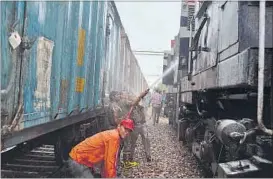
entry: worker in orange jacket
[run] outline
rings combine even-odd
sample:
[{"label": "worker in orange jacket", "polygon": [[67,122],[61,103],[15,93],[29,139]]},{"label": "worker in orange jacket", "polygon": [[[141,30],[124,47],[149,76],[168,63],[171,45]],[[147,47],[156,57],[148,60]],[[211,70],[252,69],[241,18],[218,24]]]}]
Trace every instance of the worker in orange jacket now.
[{"label": "worker in orange jacket", "polygon": [[120,140],[125,138],[132,131],[134,127],[134,122],[130,119],[123,119],[116,129],[108,130],[98,133],[86,139],[74,147],[71,151],[69,155],[70,157],[68,161],[68,164],[72,174],[78,178],[94,178],[94,171],[93,169],[94,165],[104,160],[104,168],[102,174],[101,172],[102,177],[107,178],[116,178],[116,166],[117,156],[120,144]]},{"label": "worker in orange jacket", "polygon": [[[103,161],[104,165],[103,172],[101,172],[103,178],[115,178],[116,176],[117,170],[116,166],[118,154],[119,149],[121,140],[128,136],[130,132],[134,130],[134,122],[130,119],[130,115],[133,109],[139,102],[148,92],[150,90],[146,90],[135,100],[129,112],[118,125],[116,129],[109,130],[101,132],[90,137],[86,139],[74,147],[71,151],[69,155],[70,157],[68,161],[68,164],[72,174],[78,178],[94,178],[94,172],[93,167],[98,163]],[[118,117],[115,111],[115,118]]]}]

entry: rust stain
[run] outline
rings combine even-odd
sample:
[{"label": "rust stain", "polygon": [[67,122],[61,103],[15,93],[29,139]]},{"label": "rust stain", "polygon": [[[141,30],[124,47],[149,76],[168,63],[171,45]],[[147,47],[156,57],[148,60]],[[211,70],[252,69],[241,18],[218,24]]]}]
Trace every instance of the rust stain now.
[{"label": "rust stain", "polygon": [[61,84],[60,97],[60,106],[64,107],[65,105],[66,107],[67,96],[68,82],[67,80],[61,80]]},{"label": "rust stain", "polygon": [[82,66],[84,62],[84,58],[85,42],[85,38],[86,34],[85,30],[81,28],[80,30],[79,28],[78,41],[78,49],[77,64],[78,66]]},{"label": "rust stain", "polygon": [[77,77],[76,82],[76,92],[82,93],[84,91],[85,79],[83,78]]}]

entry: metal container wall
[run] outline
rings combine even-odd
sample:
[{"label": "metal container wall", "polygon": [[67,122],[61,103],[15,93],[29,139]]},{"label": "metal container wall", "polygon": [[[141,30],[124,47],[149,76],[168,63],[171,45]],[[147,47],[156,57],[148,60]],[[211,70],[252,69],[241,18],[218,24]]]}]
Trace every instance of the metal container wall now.
[{"label": "metal container wall", "polygon": [[[6,125],[9,125],[15,115],[19,105],[23,104],[23,113],[20,124],[20,129],[47,122],[51,120],[62,118],[68,115],[72,115],[94,107],[100,104],[101,96],[101,70],[104,63],[105,51],[105,31],[106,7],[105,2],[100,1],[82,2],[29,2],[1,2],[1,54],[3,53],[1,60],[2,67],[1,72],[1,99],[4,104],[11,104],[8,106],[2,106],[1,110],[7,111]],[[17,47],[14,52],[8,42],[9,33],[11,33],[10,27],[18,18],[19,22],[15,29],[21,37],[25,37],[31,41],[35,40],[33,44],[29,43],[30,48],[21,53],[19,51],[21,47]],[[11,79],[12,89],[5,99],[2,98],[3,90],[8,87]],[[22,99],[18,102],[18,95],[20,91],[22,94]],[[12,76],[12,69],[16,70],[15,77]],[[17,82],[20,78],[21,73],[21,85]],[[21,59],[19,55],[23,55]]]},{"label": "metal container wall", "polygon": [[[24,2],[12,2],[6,3],[0,2],[1,32],[1,46],[0,50],[1,58],[1,127],[7,125],[11,122],[11,117],[16,115],[17,111],[19,112],[20,106],[18,102],[19,98],[19,95],[23,95],[20,92],[22,86],[19,86],[20,80],[20,76],[21,56],[19,49],[11,50],[8,39],[9,35],[12,31],[16,31],[21,35],[23,31]],[[16,27],[15,24],[15,20],[18,20]],[[12,25],[15,28],[11,29]],[[23,101],[20,99],[21,103]]]},{"label": "metal container wall", "polygon": [[109,22],[109,30],[110,34],[107,38],[107,51],[106,60],[108,64],[107,65],[106,75],[107,73],[106,90],[105,89],[107,95],[112,91],[126,91],[132,93],[136,95],[138,94],[146,88],[149,88],[139,66],[137,60],[132,52],[129,40],[122,25],[118,12],[114,3],[112,2],[108,2],[108,9],[107,22]]},{"label": "metal container wall", "polygon": [[[55,120],[71,115],[76,115],[88,109],[97,107],[102,104],[102,95],[112,90],[116,90],[120,91],[125,90],[134,93],[139,93],[148,87],[145,79],[132,52],[127,35],[125,33],[116,8],[114,2],[100,1],[90,1],[79,2],[75,1],[57,2],[43,1],[39,2],[23,1],[18,2],[1,2],[1,103],[1,120],[2,124],[1,128],[10,126],[14,119],[19,121],[15,130],[20,130],[29,127]],[[9,43],[9,35],[15,30],[24,40],[14,51]],[[108,33],[108,23],[110,23],[109,34]],[[112,21],[108,20],[111,15]]]},{"label": "metal container wall", "polygon": [[118,18],[118,14],[116,14],[114,7],[113,7],[111,2],[108,2],[108,6],[107,21],[109,24],[109,34],[107,38],[107,56],[106,60],[107,64],[107,71],[106,69],[107,76],[106,93],[110,94],[109,93],[109,91],[114,90],[119,90],[120,84],[120,80],[117,80],[120,74],[121,67],[120,62],[120,46],[121,36],[120,38],[121,25],[117,19]]}]

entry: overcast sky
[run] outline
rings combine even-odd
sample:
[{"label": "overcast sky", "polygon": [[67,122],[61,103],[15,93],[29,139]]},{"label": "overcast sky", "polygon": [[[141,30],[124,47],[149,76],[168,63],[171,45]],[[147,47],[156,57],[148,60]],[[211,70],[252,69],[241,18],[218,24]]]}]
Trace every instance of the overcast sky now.
[{"label": "overcast sky", "polygon": [[[126,32],[129,38],[131,47],[134,50],[138,50],[161,51],[170,50],[171,46],[171,41],[174,37],[179,32],[180,16],[180,7],[181,2],[177,1],[178,2],[115,2],[120,15],[120,17]],[[152,56],[136,55],[141,68],[148,82],[151,83],[157,79],[162,73],[163,67],[163,56]]]}]

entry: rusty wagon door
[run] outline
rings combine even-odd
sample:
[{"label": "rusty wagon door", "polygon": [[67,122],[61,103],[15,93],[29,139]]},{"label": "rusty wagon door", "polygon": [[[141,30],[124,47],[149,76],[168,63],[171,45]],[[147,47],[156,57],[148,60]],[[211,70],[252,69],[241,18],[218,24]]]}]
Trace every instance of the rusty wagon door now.
[{"label": "rusty wagon door", "polygon": [[16,129],[18,122],[23,112],[22,97],[22,84],[21,75],[22,73],[21,68],[23,57],[22,59],[20,45],[22,40],[21,37],[23,33],[24,13],[24,8],[25,2],[6,2],[0,1],[1,29],[1,46],[0,50],[1,58],[1,134],[3,135],[7,133],[12,130]]}]

